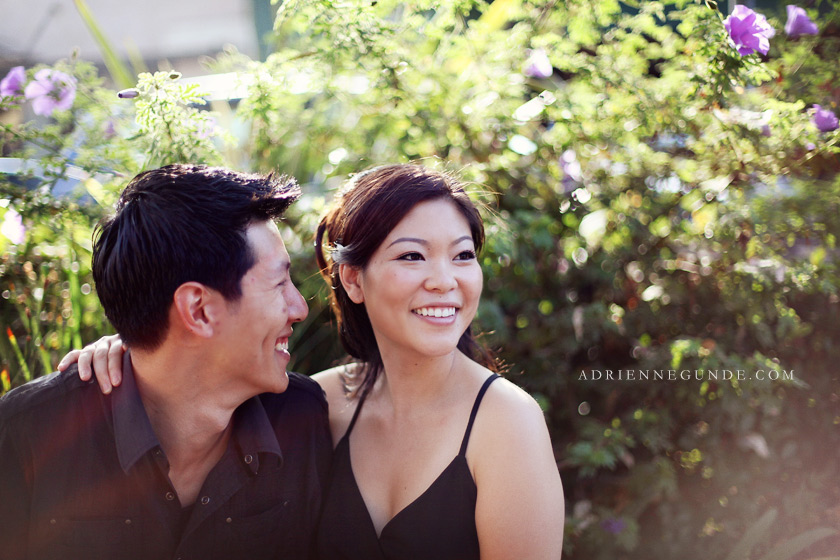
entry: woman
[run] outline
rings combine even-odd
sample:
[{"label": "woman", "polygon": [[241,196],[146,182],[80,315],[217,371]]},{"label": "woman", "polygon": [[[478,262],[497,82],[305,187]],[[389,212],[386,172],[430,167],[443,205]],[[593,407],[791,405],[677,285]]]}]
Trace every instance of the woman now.
[{"label": "woman", "polygon": [[448,176],[417,165],[389,165],[357,175],[336,197],[332,207],[320,222],[316,236],[316,254],[323,277],[331,288],[331,300],[343,346],[357,362],[315,374],[327,396],[335,454],[319,532],[316,555],[323,559],[432,558],[529,559],[560,558],[564,511],[562,487],[541,409],[528,394],[488,369],[491,363],[472,338],[470,326],[477,310],[483,278],[476,256],[485,239],[480,215],[460,184]]}]

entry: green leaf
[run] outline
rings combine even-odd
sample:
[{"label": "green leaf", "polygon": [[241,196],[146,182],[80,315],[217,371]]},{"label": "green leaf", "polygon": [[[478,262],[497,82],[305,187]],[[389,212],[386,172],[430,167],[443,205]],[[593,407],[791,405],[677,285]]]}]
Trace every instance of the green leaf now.
[{"label": "green leaf", "polygon": [[128,68],[120,59],[116,54],[110,42],[105,36],[88,7],[85,0],[74,0],[77,9],[82,19],[93,37],[97,43],[103,56],[103,60],[108,70],[119,89],[131,88],[135,83],[134,79]]}]

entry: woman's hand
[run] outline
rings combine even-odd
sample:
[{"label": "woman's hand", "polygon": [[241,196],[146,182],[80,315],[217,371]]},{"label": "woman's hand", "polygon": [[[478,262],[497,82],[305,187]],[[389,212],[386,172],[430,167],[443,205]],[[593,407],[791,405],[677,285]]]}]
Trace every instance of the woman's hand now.
[{"label": "woman's hand", "polygon": [[109,394],[113,387],[120,385],[122,378],[121,364],[123,354],[126,349],[119,335],[104,336],[104,337],[80,350],[72,350],[58,363],[58,370],[63,371],[72,364],[78,362],[79,377],[84,381],[90,380],[94,373],[103,394]]}]

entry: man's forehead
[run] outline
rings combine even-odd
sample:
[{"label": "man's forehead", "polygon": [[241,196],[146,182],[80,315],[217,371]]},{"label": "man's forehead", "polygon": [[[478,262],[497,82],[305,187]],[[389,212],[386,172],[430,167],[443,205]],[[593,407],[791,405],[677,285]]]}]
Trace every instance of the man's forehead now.
[{"label": "man's forehead", "polygon": [[277,226],[273,221],[268,221],[251,224],[247,230],[247,235],[248,241],[252,249],[260,261],[266,260],[268,265],[272,267],[281,267],[286,271],[289,266],[289,256],[281,235]]}]

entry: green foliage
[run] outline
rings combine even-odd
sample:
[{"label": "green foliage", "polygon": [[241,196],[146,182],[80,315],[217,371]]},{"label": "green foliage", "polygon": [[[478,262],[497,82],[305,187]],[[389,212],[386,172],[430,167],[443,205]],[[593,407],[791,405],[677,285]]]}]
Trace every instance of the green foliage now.
[{"label": "green foliage", "polygon": [[87,4],[84,0],[74,0],[75,5],[80,16],[91,34],[96,41],[102,54],[105,65],[107,67],[112,78],[117,85],[122,88],[128,88],[132,86],[134,81],[129,71],[119,58],[96,21]]},{"label": "green foliage", "polygon": [[[219,162],[221,158],[213,141],[216,134],[210,123],[211,115],[188,106],[201,99],[193,86],[180,85],[171,73],[141,76],[138,85],[140,96],[137,103],[119,99],[113,89],[105,88],[92,65],[75,59],[57,63],[53,67],[74,77],[79,83],[71,110],[54,112],[47,120],[19,121],[19,100],[3,98],[0,105],[10,117],[0,124],[0,148],[5,159],[0,175],[0,211],[3,219],[11,208],[21,215],[26,231],[24,242],[13,245],[5,235],[0,235],[0,249],[4,249],[0,265],[0,315],[4,326],[0,341],[0,369],[9,387],[54,370],[59,358],[68,351],[111,331],[93,290],[90,268],[92,231],[97,221],[111,208],[127,179],[143,169],[173,161]],[[31,78],[37,67],[27,72]]]},{"label": "green foliage", "polygon": [[[811,558],[836,554],[838,537],[819,527],[840,525],[835,467],[840,459],[840,382],[835,365],[840,357],[838,251],[840,226],[840,131],[819,132],[811,121],[810,106],[840,107],[836,58],[840,45],[840,2],[824,1],[808,12],[820,28],[819,36],[785,37],[783,13],[765,13],[777,32],[767,56],[740,56],[731,45],[713,1],[621,2],[514,0],[439,2],[291,0],[282,3],[275,27],[275,52],[262,63],[228,51],[211,63],[216,70],[236,71],[248,93],[237,105],[235,119],[248,130],[237,154],[221,141],[198,92],[166,74],[142,75],[137,102],[119,101],[77,60],[67,63],[86,90],[71,111],[48,120],[3,126],[3,154],[40,161],[35,190],[4,179],[0,197],[24,216],[28,238],[4,256],[2,313],[33,376],[79,339],[90,340],[108,329],[89,290],[89,229],[127,178],[141,168],[173,161],[219,162],[294,174],[307,193],[290,214],[284,231],[297,281],[312,310],[293,340],[296,369],[314,373],[341,356],[311,249],[311,235],[324,204],[347,175],[378,163],[415,160],[457,171],[489,207],[485,212],[488,240],[482,259],[486,288],[478,319],[486,339],[511,366],[510,377],[538,398],[548,419],[567,496],[566,557],[592,559]],[[82,199],[49,195],[71,163],[87,172]],[[0,337],[0,355],[15,384],[27,378],[13,346]],[[526,74],[529,52],[545,52],[555,72],[543,78]],[[110,119],[117,123],[115,138],[91,133]]]},{"label": "green foliage", "polygon": [[191,163],[217,165],[223,161],[215,142],[221,136],[227,143],[232,141],[217,128],[215,117],[210,113],[201,110],[194,105],[204,105],[206,93],[201,92],[198,83],[185,84],[180,82],[181,75],[177,72],[155,72],[154,74],[142,73],[138,76],[136,110],[137,134],[135,138],[143,142],[147,156],[142,168],[148,169],[174,163]]}]

